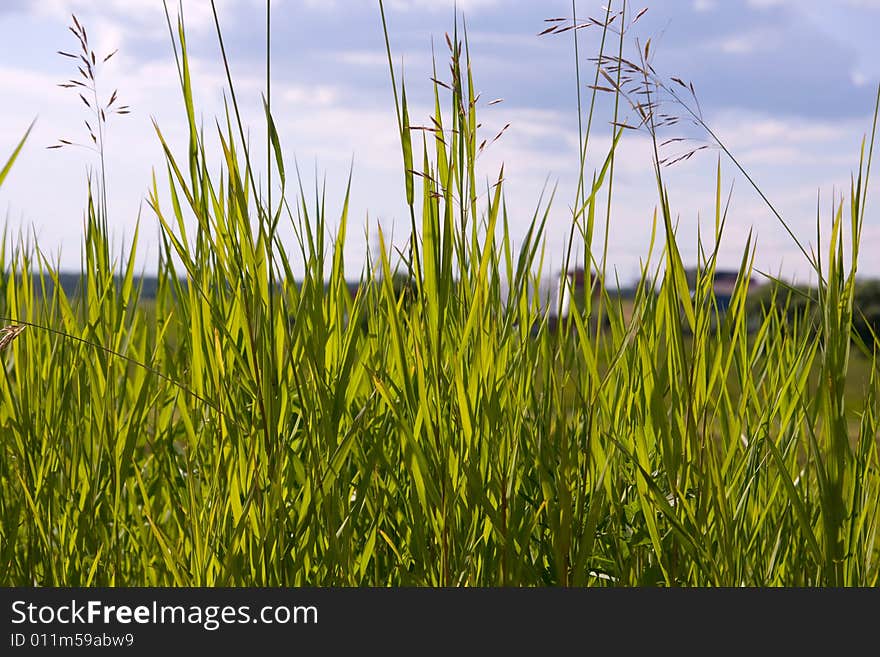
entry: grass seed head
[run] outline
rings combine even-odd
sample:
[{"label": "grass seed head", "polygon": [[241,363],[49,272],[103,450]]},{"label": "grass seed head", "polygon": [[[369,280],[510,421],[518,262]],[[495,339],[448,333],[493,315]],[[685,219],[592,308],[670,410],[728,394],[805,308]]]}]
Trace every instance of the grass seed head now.
[{"label": "grass seed head", "polygon": [[0,351],[4,350],[18,337],[19,337],[26,327],[25,325],[17,325],[13,324],[0,329]]}]

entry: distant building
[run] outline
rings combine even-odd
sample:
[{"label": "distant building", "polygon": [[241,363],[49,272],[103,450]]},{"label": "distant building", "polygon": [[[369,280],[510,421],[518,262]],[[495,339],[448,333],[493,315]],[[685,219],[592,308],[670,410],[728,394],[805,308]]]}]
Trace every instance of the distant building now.
[{"label": "distant building", "polygon": [[579,302],[585,298],[584,291],[587,285],[591,285],[591,291],[590,296],[593,300],[597,300],[601,297],[603,289],[601,277],[599,273],[592,271],[588,279],[586,271],[582,268],[577,268],[568,272],[568,277],[575,295],[576,302]]},{"label": "distant building", "polygon": [[563,281],[560,272],[542,282],[537,290],[539,303],[542,310],[547,312],[549,329],[554,332],[560,321],[564,321],[571,314],[573,302],[575,308],[583,306],[585,296],[584,292],[587,285],[591,286],[590,296],[594,300],[598,300],[602,293],[601,276],[593,271],[589,277],[583,268],[575,268],[567,273],[568,283],[561,285]]},{"label": "distant building", "polygon": [[[717,305],[719,312],[725,312],[729,306],[736,288],[737,282],[739,278],[739,271],[735,270],[715,270],[713,280],[713,289]],[[686,276],[691,296],[695,295],[698,275],[698,269],[694,268],[686,269]],[[754,279],[749,279],[749,288],[752,288],[755,283]]]}]

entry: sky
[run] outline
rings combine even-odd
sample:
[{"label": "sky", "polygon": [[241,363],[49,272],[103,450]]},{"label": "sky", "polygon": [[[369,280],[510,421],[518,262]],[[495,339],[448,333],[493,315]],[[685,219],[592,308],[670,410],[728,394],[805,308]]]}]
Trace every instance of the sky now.
[{"label": "sky", "polygon": [[[693,83],[704,120],[766,194],[804,246],[814,249],[830,231],[833,200],[849,189],[863,137],[869,137],[880,74],[880,0],[645,0],[629,4],[628,17],[648,9],[626,33],[628,53],[651,39],[651,64],[662,79],[679,78]],[[87,173],[98,165],[93,154],[82,148],[45,149],[60,139],[85,140],[86,109],[73,91],[56,86],[75,73],[70,60],[56,53],[77,47],[68,27],[73,12],[84,26],[98,55],[119,50],[99,71],[98,83],[103,96],[115,89],[132,114],[111,117],[106,146],[111,231],[120,254],[139,225],[137,261],[145,272],[156,271],[159,222],[145,201],[154,169],[163,181],[164,157],[152,124],[154,119],[178,154],[186,153],[186,122],[162,0],[3,0],[0,4],[0,90],[0,159],[5,159],[35,117],[32,135],[0,192],[0,210],[12,234],[23,233],[64,269],[79,270]],[[399,142],[378,0],[272,0],[272,103],[288,171],[298,164],[307,190],[326,182],[328,213],[338,217],[350,168],[353,172],[346,263],[355,278],[367,252],[376,248],[378,226],[401,245],[408,225]],[[559,270],[569,232],[579,166],[578,110],[572,33],[540,36],[547,18],[572,16],[572,0],[458,0],[457,9],[466,22],[484,136],[490,139],[508,122],[511,127],[479,157],[481,180],[494,180],[504,164],[506,198],[514,242],[522,237],[545,189],[556,189],[548,220],[545,274]],[[733,189],[727,223],[719,251],[719,266],[738,267],[750,233],[755,237],[757,270],[804,282],[810,279],[810,266],[779,222],[731,161],[696,127],[679,127],[663,137],[686,136],[710,147],[664,170],[684,263],[696,263],[698,228],[705,237],[714,229],[716,167],[720,156],[725,197]],[[607,261],[622,283],[634,280],[649,252],[652,220],[658,197],[650,161],[651,141],[645,132],[626,131],[617,153]],[[413,123],[426,122],[431,109],[431,48],[440,61],[448,55],[443,34],[454,29],[454,0],[387,0],[386,9],[395,64],[404,67]],[[265,0],[217,0],[217,8],[238,97],[256,149],[264,142],[260,94],[265,93]],[[209,0],[183,0],[198,118],[208,126],[222,113],[225,79]],[[861,275],[880,277],[880,219],[880,203],[869,201],[862,241]],[[588,178],[603,162],[613,134],[608,102],[599,103],[586,163]],[[595,27],[578,30],[582,96],[587,99],[600,32]],[[577,0],[580,18],[603,15],[602,1]],[[880,194],[876,176],[869,189],[869,199]]]}]

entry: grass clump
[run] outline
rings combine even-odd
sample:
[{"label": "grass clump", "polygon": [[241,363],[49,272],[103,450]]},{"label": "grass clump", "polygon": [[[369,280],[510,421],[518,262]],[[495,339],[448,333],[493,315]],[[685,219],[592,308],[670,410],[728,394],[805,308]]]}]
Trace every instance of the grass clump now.
[{"label": "grass clump", "polygon": [[[289,178],[266,94],[267,151],[279,184],[275,201],[258,184],[231,82],[229,113],[207,134],[197,127],[183,21],[167,14],[190,134],[186,152],[173,153],[157,124],[166,169],[152,180],[149,203],[162,229],[156,302],[144,306],[133,270],[136,239],[117,261],[110,253],[104,198],[88,196],[81,292],[68,296],[49,262],[20,242],[0,251],[3,372],[0,387],[0,564],[8,585],[669,585],[876,585],[878,581],[878,341],[853,330],[855,278],[873,139],[864,147],[850,196],[832,218],[829,252],[813,261],[819,281],[813,322],[790,321],[785,308],[769,303],[755,322],[748,300],[755,247],[744,248],[739,280],[726,312],[720,315],[711,283],[726,219],[718,164],[714,239],[705,245],[693,293],[679,252],[656,132],[655,84],[646,58],[628,69],[608,25],[624,17],[608,7],[589,108],[605,81],[616,100],[612,144],[595,176],[581,172],[566,260],[604,279],[607,244],[593,243],[594,226],[612,211],[597,199],[613,185],[615,152],[626,129],[621,109],[630,97],[624,76],[642,74],[643,99],[632,108],[657,145],[653,161],[659,200],[653,226],[660,255],[647,259],[630,309],[600,284],[554,329],[535,292],[550,201],[538,205],[520,249],[512,249],[502,170],[484,187],[474,165],[483,143],[467,41],[457,28],[447,39],[451,78],[433,82],[435,105],[429,128],[412,125],[405,86],[391,69],[411,227],[409,247],[394,261],[381,234],[379,255],[358,274],[362,285],[351,295],[343,255],[348,219],[348,193],[332,236],[324,200]],[[854,396],[849,368],[862,358],[868,373]],[[278,236],[282,221],[295,230],[293,249]],[[222,160],[208,161],[207,141],[220,143]],[[580,132],[587,153],[593,113]],[[580,257],[572,250],[576,234],[586,246]]]}]

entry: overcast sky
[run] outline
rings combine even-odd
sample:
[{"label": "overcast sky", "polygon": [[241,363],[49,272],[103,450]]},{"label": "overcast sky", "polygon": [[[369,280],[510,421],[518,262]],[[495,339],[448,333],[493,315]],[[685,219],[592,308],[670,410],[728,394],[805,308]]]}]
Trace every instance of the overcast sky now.
[{"label": "overcast sky", "polygon": [[[863,135],[869,133],[880,72],[880,0],[645,0],[630,9],[649,8],[626,38],[652,41],[652,62],[659,75],[693,81],[706,120],[760,185],[805,244],[816,245],[816,203],[821,190],[823,230],[829,230],[831,195],[848,189]],[[118,245],[132,233],[141,210],[140,264],[155,270],[157,221],[143,200],[154,168],[163,172],[163,157],[150,121],[153,116],[176,148],[185,144],[185,120],[161,0],[1,0],[0,5],[0,90],[0,159],[5,159],[33,118],[38,117],[31,139],[0,193],[0,209],[12,229],[36,234],[40,247],[68,268],[79,268],[85,176],[96,160],[83,149],[45,150],[59,138],[83,139],[84,107],[72,92],[56,85],[71,76],[71,61],[55,53],[76,47],[67,27],[72,11],[86,26],[97,54],[120,49],[100,74],[99,84],[106,93],[116,87],[133,114],[112,119],[107,144],[112,229]],[[273,107],[289,170],[297,160],[308,185],[327,175],[328,209],[337,214],[350,163],[354,162],[352,213],[346,254],[350,272],[358,270],[371,247],[376,224],[401,236],[406,220],[397,130],[377,0],[273,0]],[[494,178],[504,162],[507,200],[516,237],[530,219],[546,181],[559,186],[547,234],[547,270],[559,268],[578,168],[578,120],[571,34],[539,37],[545,18],[571,16],[571,0],[458,0],[467,23],[476,83],[485,102],[500,97],[505,102],[481,108],[485,136],[490,137],[508,122],[511,126],[480,160],[483,179]],[[656,197],[645,134],[627,133],[619,152],[608,256],[623,282],[633,278],[647,252]],[[453,29],[453,0],[388,0],[386,7],[396,61],[404,63],[414,123],[425,121],[429,110],[431,43],[445,57],[444,33]],[[734,184],[730,218],[721,250],[722,265],[737,266],[750,229],[756,232],[758,268],[804,279],[809,267],[777,221],[729,161],[722,160],[725,189]],[[220,0],[217,4],[238,94],[256,142],[260,139],[260,94],[265,90],[264,0]],[[697,224],[712,227],[717,150],[708,149],[667,170],[671,204],[678,219],[681,248],[687,262],[696,259]],[[209,0],[183,0],[199,114],[208,126],[221,110],[224,81]],[[602,163],[611,130],[606,113],[600,112],[588,162],[588,175]],[[862,252],[880,252],[880,202],[869,203]],[[594,28],[579,31],[583,67],[597,53],[599,31]],[[880,276],[880,258],[867,255],[860,264],[864,275]],[[600,16],[602,1],[578,1],[579,15]],[[880,195],[876,174],[869,193]]]}]

